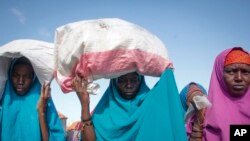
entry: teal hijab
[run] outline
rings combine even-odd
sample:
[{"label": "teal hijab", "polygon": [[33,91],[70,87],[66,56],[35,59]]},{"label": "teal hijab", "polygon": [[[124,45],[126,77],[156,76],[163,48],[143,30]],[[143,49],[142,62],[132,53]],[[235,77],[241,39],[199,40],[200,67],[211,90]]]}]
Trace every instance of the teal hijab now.
[{"label": "teal hijab", "polygon": [[187,141],[184,125],[183,117],[183,113],[173,73],[171,69],[167,69],[162,75],[160,79],[156,85],[150,90],[147,86],[145,82],[144,77],[142,77],[141,82],[140,88],[135,98],[131,100],[126,100],[121,97],[115,85],[115,80],[111,80],[110,84],[96,108],[93,115],[93,121],[97,138],[98,141],[145,141],[149,140],[166,141]]},{"label": "teal hijab", "polygon": [[188,108],[187,101],[188,93],[190,85],[193,84],[197,85],[199,88],[203,93],[203,94],[207,95],[207,91],[205,89],[201,84],[193,82],[190,83],[183,88],[180,93],[180,98],[184,111],[186,112]]},{"label": "teal hijab", "polygon": [[[11,81],[9,79],[6,83],[5,90],[2,97],[1,104],[2,108],[0,112],[0,140],[3,141],[41,141],[42,137],[41,136],[40,126],[39,121],[37,109],[37,105],[40,95],[41,89],[41,85],[35,76],[32,85],[30,89],[26,95],[22,96],[17,95],[13,88]],[[49,141],[65,141],[65,134],[61,123],[54,105],[52,99],[49,99],[46,112],[46,119],[48,127],[49,133]]]}]

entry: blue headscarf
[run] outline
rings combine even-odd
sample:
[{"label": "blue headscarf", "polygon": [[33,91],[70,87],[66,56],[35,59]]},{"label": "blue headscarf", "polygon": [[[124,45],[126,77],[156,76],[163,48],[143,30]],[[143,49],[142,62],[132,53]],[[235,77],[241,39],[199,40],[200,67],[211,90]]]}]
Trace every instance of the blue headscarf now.
[{"label": "blue headscarf", "polygon": [[111,80],[110,84],[96,108],[93,115],[93,121],[95,129],[96,135],[98,141],[145,141],[149,140],[166,141],[164,140],[173,141],[187,141],[184,125],[183,117],[183,113],[178,95],[178,91],[176,85],[172,70],[168,68],[162,75],[160,79],[156,85],[150,90],[147,86],[145,82],[144,77],[141,78],[141,84],[137,95],[134,99],[128,100],[122,98],[119,93],[115,85],[115,80]]},{"label": "blue headscarf", "polygon": [[188,107],[187,102],[187,98],[190,85],[193,84],[197,85],[199,88],[203,93],[203,94],[207,95],[207,92],[203,86],[197,83],[193,82],[190,83],[183,88],[180,93],[180,97],[182,105],[184,110],[187,111]]},{"label": "blue headscarf", "polygon": [[[7,80],[5,88],[1,102],[2,109],[0,112],[0,141],[26,141],[28,140],[33,141],[38,141],[42,140],[39,119],[37,109],[37,105],[40,95],[41,89],[41,85],[36,77],[34,77],[33,82],[29,91],[25,95],[21,96],[17,95],[13,88],[11,81]],[[51,98],[48,101],[46,112],[46,119],[48,127],[49,135],[49,141],[65,141],[65,134],[61,123],[56,110],[53,102]],[[10,70],[10,75],[14,65],[12,63]]]}]

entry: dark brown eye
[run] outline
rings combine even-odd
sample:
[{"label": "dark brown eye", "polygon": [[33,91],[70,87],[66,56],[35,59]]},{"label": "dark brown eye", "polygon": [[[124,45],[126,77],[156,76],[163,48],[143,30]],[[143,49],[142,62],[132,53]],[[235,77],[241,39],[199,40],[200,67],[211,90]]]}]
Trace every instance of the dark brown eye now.
[{"label": "dark brown eye", "polygon": [[224,71],[224,73],[228,74],[233,75],[234,73],[233,69],[226,68]]},{"label": "dark brown eye", "polygon": [[133,83],[137,83],[139,80],[136,78],[132,79],[130,79],[130,82]]},{"label": "dark brown eye", "polygon": [[31,75],[25,75],[24,77],[27,79],[32,79],[33,76]]},{"label": "dark brown eye", "polygon": [[126,82],[126,80],[122,78],[118,78],[118,83],[120,83],[121,84]]},{"label": "dark brown eye", "polygon": [[250,71],[246,69],[242,69],[241,72],[245,75],[249,75],[250,73]]}]

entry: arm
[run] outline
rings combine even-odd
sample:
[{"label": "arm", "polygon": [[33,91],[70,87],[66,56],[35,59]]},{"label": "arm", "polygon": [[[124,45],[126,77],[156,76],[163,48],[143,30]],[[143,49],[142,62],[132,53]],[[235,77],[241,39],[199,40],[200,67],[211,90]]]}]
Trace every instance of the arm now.
[{"label": "arm", "polygon": [[203,137],[203,129],[204,117],[205,109],[201,109],[201,110],[196,111],[195,118],[192,128],[192,131],[190,135],[189,141],[202,141]]},{"label": "arm", "polygon": [[86,90],[87,82],[84,78],[81,78],[81,77],[77,75],[73,80],[72,83],[73,89],[75,90],[78,97],[80,101],[81,105],[81,119],[83,126],[81,131],[82,136],[82,140],[87,141],[95,141],[96,139],[94,127],[93,127],[90,113],[89,108],[90,99],[89,101],[89,95]]},{"label": "arm", "polygon": [[42,85],[41,93],[39,101],[37,110],[38,110],[39,119],[40,125],[42,136],[42,141],[48,141],[49,137],[48,126],[47,127],[46,116],[46,111],[48,99],[50,98],[50,86],[48,85]]},{"label": "arm", "polygon": [[189,141],[202,141],[203,135],[203,130],[204,116],[205,110],[204,108],[199,110],[196,106],[196,105],[193,100],[193,97],[197,95],[201,95],[199,96],[205,95],[201,92],[203,91],[200,91],[196,92],[198,91],[194,92],[190,94],[189,95],[187,100],[187,104],[192,104],[195,110],[195,118],[193,123],[192,124],[192,131],[190,135]]},{"label": "arm", "polygon": [[193,124],[192,131],[190,135],[189,141],[202,141],[203,135],[203,128],[202,124],[203,126],[203,121],[200,121],[200,115],[198,118],[197,116],[203,113],[201,112],[203,111],[198,111],[196,115],[195,114],[196,118]]}]

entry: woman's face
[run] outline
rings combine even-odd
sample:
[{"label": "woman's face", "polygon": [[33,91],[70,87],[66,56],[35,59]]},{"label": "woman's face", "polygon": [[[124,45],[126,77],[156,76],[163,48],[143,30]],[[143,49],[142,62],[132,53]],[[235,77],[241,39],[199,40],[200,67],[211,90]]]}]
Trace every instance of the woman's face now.
[{"label": "woman's face", "polygon": [[133,99],[136,95],[138,91],[140,86],[140,82],[139,75],[135,72],[131,73],[129,73],[125,75],[119,77],[118,79],[117,86],[120,93],[123,98],[128,99]]},{"label": "woman's face", "polygon": [[229,94],[236,97],[244,95],[247,91],[250,85],[250,65],[244,64],[230,64],[232,65],[227,65],[224,69],[224,71],[223,76],[229,92]]},{"label": "woman's face", "polygon": [[27,93],[31,86],[33,78],[34,73],[33,69],[30,65],[24,64],[18,64],[14,66],[13,69],[11,76],[11,78],[14,90],[15,90],[18,95],[25,95]]}]

